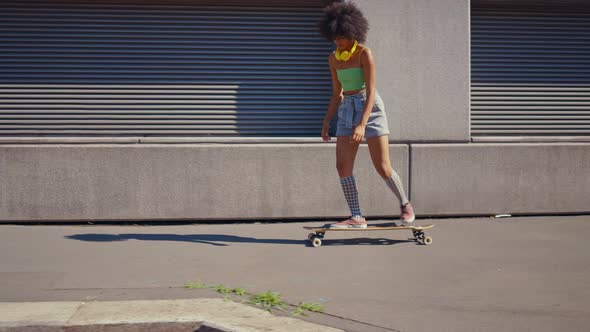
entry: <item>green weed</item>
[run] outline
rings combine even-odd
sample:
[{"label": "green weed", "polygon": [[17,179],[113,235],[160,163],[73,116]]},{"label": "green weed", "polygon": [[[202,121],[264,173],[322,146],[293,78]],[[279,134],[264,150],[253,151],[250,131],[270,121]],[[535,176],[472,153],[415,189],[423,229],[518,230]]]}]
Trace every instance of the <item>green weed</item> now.
[{"label": "green weed", "polygon": [[193,283],[194,282],[190,282],[185,284],[185,288],[190,289],[204,289],[209,287],[209,286],[203,283],[199,282]]},{"label": "green weed", "polygon": [[270,312],[273,309],[283,309],[281,307],[284,303],[281,298],[281,294],[270,291],[266,291],[268,292],[258,294],[251,296],[250,301],[251,304],[257,305],[261,306]]},{"label": "green weed", "polygon": [[296,316],[300,315],[307,316],[306,312],[308,311],[313,312],[318,312],[322,313],[324,312],[324,308],[321,304],[313,303],[308,303],[302,302],[304,303],[300,303],[293,311],[291,315]]},{"label": "green weed", "polygon": [[218,285],[212,288],[218,293],[225,294],[231,294],[233,290],[232,289],[227,287],[223,285]]},{"label": "green weed", "polygon": [[234,288],[232,289],[232,293],[233,293],[239,296],[243,296],[247,294],[246,290],[242,288],[237,287],[239,288]]}]

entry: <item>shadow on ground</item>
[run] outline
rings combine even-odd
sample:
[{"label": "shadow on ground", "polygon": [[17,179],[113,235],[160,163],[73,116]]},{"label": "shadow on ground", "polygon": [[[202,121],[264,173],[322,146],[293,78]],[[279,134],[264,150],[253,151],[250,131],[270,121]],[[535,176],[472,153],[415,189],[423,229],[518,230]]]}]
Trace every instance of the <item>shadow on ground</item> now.
[{"label": "shadow on ground", "polygon": [[[277,244],[300,245],[311,246],[310,242],[306,240],[274,239],[267,239],[218,234],[190,234],[186,235],[170,234],[131,234],[78,234],[66,236],[64,238],[75,240],[91,242],[112,242],[132,240],[147,241],[169,241],[188,242],[213,245],[216,246],[227,246],[233,243]],[[355,238],[351,239],[326,239],[322,240],[322,246],[341,245],[390,245],[407,242],[415,242],[411,239],[405,240],[395,240],[383,238]]]}]

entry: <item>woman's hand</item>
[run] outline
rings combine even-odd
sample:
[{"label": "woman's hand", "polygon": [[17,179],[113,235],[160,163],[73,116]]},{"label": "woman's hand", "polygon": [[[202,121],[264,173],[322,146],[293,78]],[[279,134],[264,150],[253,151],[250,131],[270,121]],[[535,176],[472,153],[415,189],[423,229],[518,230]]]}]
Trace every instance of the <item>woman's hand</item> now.
[{"label": "woman's hand", "polygon": [[353,133],[350,137],[350,143],[360,143],[363,139],[365,135],[365,126],[360,124],[356,126],[355,127]]},{"label": "woman's hand", "polygon": [[321,134],[322,138],[324,142],[329,142],[331,138],[330,137],[328,133],[330,124],[324,122]]}]

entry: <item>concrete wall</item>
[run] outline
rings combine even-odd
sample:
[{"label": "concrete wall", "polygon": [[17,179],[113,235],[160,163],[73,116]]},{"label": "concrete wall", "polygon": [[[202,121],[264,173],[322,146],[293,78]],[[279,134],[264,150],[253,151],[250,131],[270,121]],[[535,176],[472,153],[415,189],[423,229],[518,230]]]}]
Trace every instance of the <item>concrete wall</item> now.
[{"label": "concrete wall", "polygon": [[[0,145],[0,221],[52,220],[57,221],[89,220],[220,219],[314,217],[347,216],[349,212],[341,190],[335,162],[335,144],[199,144],[75,145]],[[374,169],[366,145],[361,147],[355,167],[363,212],[367,215],[400,215],[397,200]],[[408,187],[408,148],[404,145],[391,146],[392,163]]]},{"label": "concrete wall", "polygon": [[[0,221],[26,221],[43,220],[64,221],[87,220],[262,219],[266,218],[345,217],[349,212],[341,191],[335,166],[334,144],[186,144],[72,145],[0,145]],[[410,151],[407,145],[392,145],[390,151],[394,168],[399,172],[407,189],[410,178],[411,198],[419,217],[438,215],[474,215],[590,212],[590,143],[556,143],[552,144],[413,144]],[[399,214],[398,202],[373,168],[366,145],[361,145],[355,171],[358,183],[363,213],[370,217],[386,216],[393,217]]]},{"label": "concrete wall", "polygon": [[377,87],[384,100],[391,132],[390,141],[428,141],[469,142],[470,62],[469,56],[470,48],[470,13],[469,0],[354,0],[362,9],[371,24],[367,44],[373,51],[377,69]]},{"label": "concrete wall", "polygon": [[590,143],[555,143],[553,144],[419,144],[411,146],[411,185],[415,208],[420,214],[445,215],[486,214],[490,215],[506,213],[515,214],[535,214],[539,213],[590,212]]}]

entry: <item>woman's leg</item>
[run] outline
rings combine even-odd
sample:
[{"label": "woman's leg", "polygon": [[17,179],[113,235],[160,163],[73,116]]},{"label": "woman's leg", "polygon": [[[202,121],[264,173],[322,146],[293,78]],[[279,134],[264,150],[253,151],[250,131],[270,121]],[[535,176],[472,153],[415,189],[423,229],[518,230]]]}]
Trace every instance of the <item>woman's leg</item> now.
[{"label": "woman's leg", "polygon": [[407,197],[401,180],[398,174],[393,169],[391,165],[389,156],[388,135],[381,136],[367,139],[367,141],[373,163],[376,170],[386,183],[391,190],[396,196],[400,202],[400,205],[403,206],[409,203],[409,201]]},{"label": "woman's leg", "polygon": [[336,152],[336,166],[340,179],[341,184],[346,200],[351,212],[351,217],[361,217],[362,215],[360,209],[358,197],[358,192],[355,179],[353,173],[354,163],[360,143],[349,143],[349,136],[341,136],[337,137]]}]

